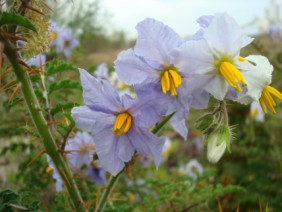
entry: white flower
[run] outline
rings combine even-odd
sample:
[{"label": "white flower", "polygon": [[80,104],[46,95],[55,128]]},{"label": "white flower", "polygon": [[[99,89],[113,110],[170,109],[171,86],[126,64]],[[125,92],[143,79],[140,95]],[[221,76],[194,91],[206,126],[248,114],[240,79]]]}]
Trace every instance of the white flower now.
[{"label": "white flower", "polygon": [[255,101],[253,102],[252,103],[250,109],[250,117],[255,119],[256,121],[260,122],[264,122],[264,113],[259,103],[260,102]]},{"label": "white flower", "polygon": [[244,78],[238,68],[241,62],[245,60],[240,55],[240,49],[249,44],[253,39],[243,34],[242,30],[234,20],[234,19],[226,14],[216,14],[213,18],[209,18],[210,21],[206,23],[202,38],[198,40],[190,40],[186,42],[177,50],[173,54],[181,71],[185,70],[191,74],[198,76],[196,88],[202,88],[219,100],[223,100],[227,92],[229,86],[240,92],[243,91],[241,87],[246,85]]},{"label": "white flower", "polygon": [[272,79],[273,66],[269,62],[267,58],[262,56],[251,55],[245,58],[247,61],[243,63],[241,67],[246,70],[243,74],[246,80],[247,84],[248,91],[244,94],[240,95],[237,101],[243,104],[248,104],[254,101],[259,101],[262,108],[265,113],[269,110],[273,113],[277,113],[274,108],[276,104],[273,99],[272,96],[276,97],[281,103],[282,99],[282,95],[279,91],[274,88],[270,86]]},{"label": "white flower", "polygon": [[193,159],[189,161],[186,166],[186,172],[187,176],[191,177],[194,180],[196,180],[198,176],[200,176],[203,172],[203,168],[201,164],[199,163],[197,159]]},{"label": "white flower", "polygon": [[162,157],[165,159],[167,159],[173,148],[172,141],[168,138],[166,137],[164,145],[162,151]]}]

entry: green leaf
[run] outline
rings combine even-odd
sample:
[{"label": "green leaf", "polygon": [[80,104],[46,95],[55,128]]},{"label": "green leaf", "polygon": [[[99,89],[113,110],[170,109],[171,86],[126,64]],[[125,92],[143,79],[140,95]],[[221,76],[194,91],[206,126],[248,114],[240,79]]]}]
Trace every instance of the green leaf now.
[{"label": "green leaf", "polygon": [[50,113],[53,115],[54,115],[62,111],[63,110],[67,110],[72,108],[76,106],[79,106],[79,104],[75,102],[65,102],[67,103],[57,104],[55,108],[51,109]]},{"label": "green leaf", "polygon": [[35,32],[37,32],[36,28],[34,26],[26,17],[13,13],[3,12],[0,17],[0,25],[7,24],[15,24],[26,28]]},{"label": "green leaf", "polygon": [[9,110],[13,107],[19,103],[23,101],[23,98],[19,97],[15,97],[11,102],[7,102],[9,101],[7,100],[3,102],[3,106],[4,106]]},{"label": "green leaf", "polygon": [[72,88],[81,89],[81,87],[80,83],[75,81],[69,80],[64,80],[57,83],[55,82],[51,84],[50,85],[49,90],[49,94],[50,94],[57,90],[61,89]]},{"label": "green leaf", "polygon": [[73,66],[75,65],[65,63],[61,61],[53,60],[52,62],[48,63],[45,65],[46,75],[49,76],[66,71],[77,71],[77,67]]},{"label": "green leaf", "polygon": [[7,189],[8,190],[4,190],[0,192],[0,211],[12,211],[12,210],[8,205],[13,202],[17,200],[18,199],[18,195],[12,191]]}]

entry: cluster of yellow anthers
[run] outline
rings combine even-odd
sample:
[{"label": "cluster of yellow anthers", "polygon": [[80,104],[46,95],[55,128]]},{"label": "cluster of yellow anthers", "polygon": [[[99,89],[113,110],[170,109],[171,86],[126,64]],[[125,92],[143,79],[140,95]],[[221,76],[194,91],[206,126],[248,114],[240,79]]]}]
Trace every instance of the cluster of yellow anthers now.
[{"label": "cluster of yellow anthers", "polygon": [[167,68],[162,72],[161,81],[162,92],[165,93],[169,91],[170,91],[171,96],[173,96],[177,95],[176,87],[177,89],[182,83],[182,76],[174,69],[176,68]]},{"label": "cluster of yellow anthers", "polygon": [[272,95],[277,98],[281,103],[282,101],[282,95],[279,91],[272,87],[267,85],[267,87],[266,85],[262,91],[261,98],[260,96],[259,102],[261,106],[261,107],[265,114],[267,112],[266,107],[273,113],[275,114],[276,112],[275,108],[276,104],[271,95]]},{"label": "cluster of yellow anthers", "polygon": [[128,132],[132,125],[133,120],[131,115],[127,112],[123,112],[119,114],[116,117],[113,129],[113,132],[114,134],[119,136]]},{"label": "cluster of yellow anthers", "polygon": [[[228,56],[223,56],[220,60],[216,61],[214,65],[218,68],[219,74],[223,76],[229,85],[234,88],[239,92],[242,92],[242,90],[239,84],[240,83],[243,85],[241,86],[246,86],[246,82],[243,76],[239,70],[234,66],[233,61],[232,59],[228,58]],[[238,59],[240,61],[245,61],[245,59],[243,57],[239,56]]]}]

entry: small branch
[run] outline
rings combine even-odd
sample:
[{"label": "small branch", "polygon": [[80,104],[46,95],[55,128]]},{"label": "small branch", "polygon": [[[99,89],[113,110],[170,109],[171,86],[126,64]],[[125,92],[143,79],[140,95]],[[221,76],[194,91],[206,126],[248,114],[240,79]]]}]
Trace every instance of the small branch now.
[{"label": "small branch", "polygon": [[103,211],[107,201],[107,199],[112,190],[113,190],[116,183],[120,175],[123,173],[124,169],[115,176],[111,176],[110,180],[109,181],[108,185],[106,189],[103,193],[98,205],[95,211],[96,212],[101,212]]},{"label": "small branch", "polygon": [[46,152],[51,158],[62,179],[64,180],[66,187],[68,191],[74,207],[77,211],[86,212],[87,210],[84,206],[83,200],[77,187],[73,179],[73,175],[63,157],[57,150],[56,143],[49,129],[46,121],[41,111],[39,110],[40,106],[31,83],[30,77],[27,73],[21,66],[18,62],[19,57],[17,53],[8,41],[0,35],[0,41],[4,43],[4,52],[11,64],[14,72],[21,86],[20,87],[31,117],[35,126],[36,126],[38,132],[43,141],[45,148]]}]

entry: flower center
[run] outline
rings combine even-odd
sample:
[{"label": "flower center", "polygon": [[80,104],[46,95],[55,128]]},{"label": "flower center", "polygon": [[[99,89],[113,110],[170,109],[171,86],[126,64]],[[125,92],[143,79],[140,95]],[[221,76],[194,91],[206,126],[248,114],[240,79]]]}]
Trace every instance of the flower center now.
[{"label": "flower center", "polygon": [[113,129],[113,132],[114,134],[119,136],[128,132],[132,125],[132,117],[128,112],[124,112],[119,114],[118,114],[115,121]]},{"label": "flower center", "polygon": [[250,111],[250,116],[251,118],[255,118],[256,117],[258,113],[258,109],[254,109]]},{"label": "flower center", "polygon": [[53,170],[49,165],[46,169],[47,174],[48,173],[52,173],[53,171]]},{"label": "flower center", "polygon": [[260,96],[259,102],[264,113],[267,113],[266,106],[274,115],[276,112],[275,108],[276,104],[271,95],[272,95],[277,98],[281,103],[282,101],[282,95],[279,91],[274,88],[270,86],[265,86],[262,91],[261,98]]},{"label": "flower center", "polygon": [[65,40],[64,43],[64,48],[69,48],[71,44],[71,41],[69,40]]},{"label": "flower center", "polygon": [[88,149],[96,150],[94,149],[96,149],[94,145],[90,144],[83,144],[85,145],[81,145],[79,148],[79,151],[77,151],[81,154],[86,154]]},{"label": "flower center", "polygon": [[[220,75],[224,77],[228,84],[239,92],[242,92],[242,90],[239,84],[240,83],[243,85],[241,86],[246,86],[246,82],[243,76],[239,70],[233,65],[233,59],[228,58],[228,56],[224,56],[219,60],[214,62],[215,67],[218,69]],[[244,62],[245,60],[243,57],[239,56],[238,59],[240,62]]]},{"label": "flower center", "polygon": [[55,32],[51,32],[50,36],[51,38],[51,40],[55,40],[57,37],[57,33]]},{"label": "flower center", "polygon": [[171,96],[173,96],[177,95],[176,87],[177,89],[182,83],[182,78],[180,74],[175,70],[171,68],[172,69],[167,69],[162,72],[161,81],[162,92],[165,93],[168,91],[170,91]]}]

